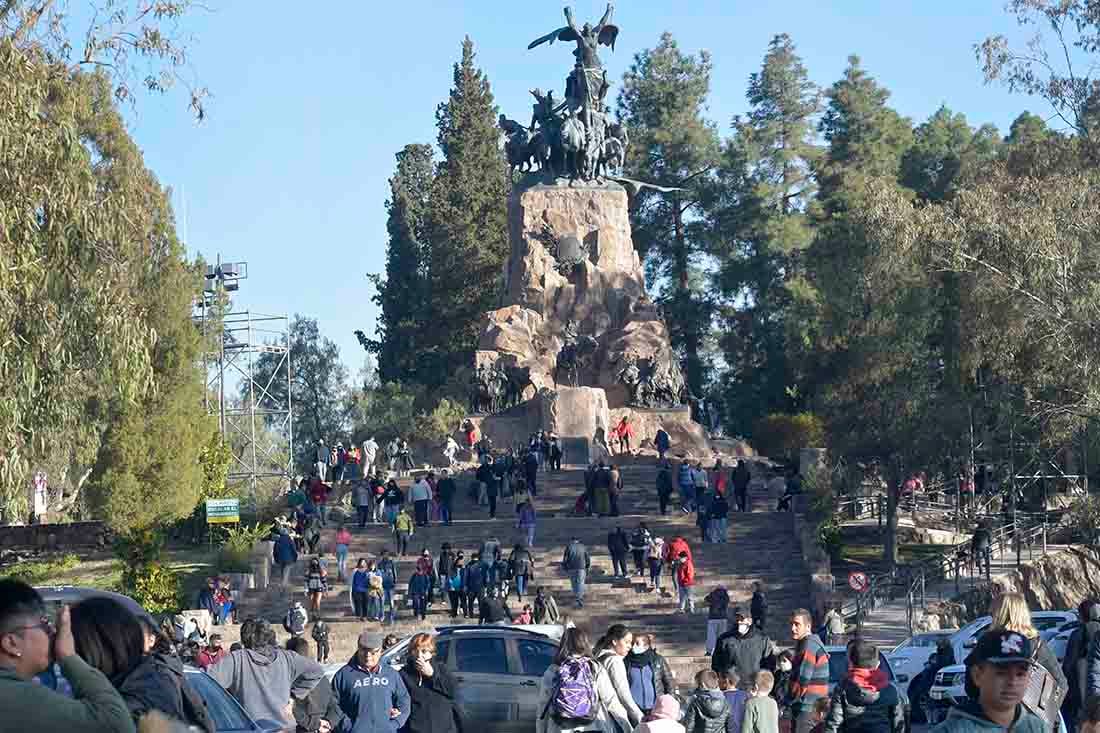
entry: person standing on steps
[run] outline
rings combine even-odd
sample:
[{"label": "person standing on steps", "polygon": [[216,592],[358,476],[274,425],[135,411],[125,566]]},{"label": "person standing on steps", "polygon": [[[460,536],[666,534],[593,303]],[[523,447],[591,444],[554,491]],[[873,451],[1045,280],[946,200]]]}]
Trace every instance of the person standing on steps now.
[{"label": "person standing on steps", "polygon": [[408,591],[412,604],[414,618],[425,620],[427,611],[428,597],[431,590],[431,579],[423,566],[418,566],[415,573],[411,576],[408,587]]},{"label": "person standing on steps", "polygon": [[450,526],[453,522],[453,504],[455,496],[457,493],[457,486],[453,477],[448,469],[444,468],[441,473],[441,478],[439,482],[438,489],[440,505],[441,521],[446,525]]},{"label": "person standing on steps", "polygon": [[373,489],[369,478],[359,482],[354,491],[358,522],[360,530],[365,528],[371,516],[374,500]]},{"label": "person standing on steps", "polygon": [[792,616],[790,623],[791,636],[795,642],[792,672],[788,688],[788,695],[793,723],[792,733],[809,733],[814,726],[814,708],[817,700],[829,694],[829,656],[819,637],[812,633],[812,616],[806,609],[797,609]]},{"label": "person standing on steps", "polygon": [[273,563],[279,568],[281,583],[284,587],[288,584],[291,570],[298,559],[298,553],[286,527],[280,527],[279,535],[274,544],[273,553]]},{"label": "person standing on steps", "polygon": [[695,602],[692,594],[695,583],[695,573],[693,561],[687,552],[680,552],[674,564],[674,569],[679,595],[679,609],[680,613],[695,614]]},{"label": "person standing on steps", "polygon": [[609,471],[609,495],[611,514],[612,518],[620,516],[620,507],[619,503],[623,488],[622,470],[617,466],[612,464]]},{"label": "person standing on steps", "polygon": [[569,574],[577,608],[583,607],[586,577],[591,564],[591,560],[587,548],[575,535],[566,547],[562,558],[562,568]]},{"label": "person standing on steps", "polygon": [[768,603],[761,581],[755,581],[753,584],[753,592],[750,604],[750,613],[752,618],[752,622],[755,627],[762,631],[766,628],[766,624],[768,607]]},{"label": "person standing on steps", "polygon": [[521,544],[516,544],[508,560],[518,600],[522,604],[529,583],[533,576],[534,559],[529,550]]},{"label": "person standing on steps", "polygon": [[680,598],[680,588],[676,562],[681,553],[687,553],[688,559],[692,558],[690,548],[686,540],[682,536],[677,536],[664,545],[663,565],[669,569],[669,573],[671,577],[675,593],[678,599]]},{"label": "person standing on steps", "polygon": [[550,437],[549,454],[549,467],[551,472],[560,472],[562,468],[563,449],[557,436],[552,433]]},{"label": "person standing on steps", "polygon": [[529,490],[532,495],[537,495],[537,479],[539,467],[539,460],[537,450],[529,450],[524,460],[524,476]]},{"label": "person standing on steps", "polygon": [[397,513],[393,523],[393,532],[395,544],[395,551],[400,557],[404,557],[407,552],[409,538],[414,534],[414,523],[407,511],[406,507],[402,506]]},{"label": "person standing on steps", "polygon": [[517,528],[526,536],[526,546],[533,549],[537,520],[537,514],[532,500],[529,498],[519,505],[517,512]]},{"label": "person standing on steps", "polygon": [[421,476],[412,486],[410,490],[410,497],[414,506],[416,527],[424,527],[428,526],[429,520],[429,508],[432,496],[432,490],[429,479],[434,478],[434,474],[430,473],[425,476]]},{"label": "person standing on steps", "polygon": [[341,522],[335,536],[335,552],[337,561],[338,581],[345,581],[347,574],[347,556],[352,537],[351,533],[343,523]]},{"label": "person standing on steps", "polygon": [[748,512],[748,503],[747,501],[749,485],[751,481],[751,473],[745,460],[738,460],[731,478],[733,484],[735,501],[738,512]]},{"label": "person standing on steps", "polygon": [[465,590],[465,582],[466,570],[462,558],[456,558],[452,565],[448,574],[443,577],[443,582],[446,586],[450,608],[450,615],[451,619],[457,619],[461,610],[463,617],[466,617]]},{"label": "person standing on steps", "polygon": [[378,456],[379,446],[372,436],[362,443],[362,476],[365,478],[372,475],[376,468],[376,460]]},{"label": "person standing on steps", "polygon": [[775,653],[775,646],[767,636],[753,625],[752,620],[738,608],[733,613],[734,627],[716,640],[710,667],[720,675],[735,672],[747,690],[751,687],[751,682],[758,671],[764,667],[771,667]]},{"label": "person standing on steps", "polygon": [[658,454],[658,459],[661,463],[665,462],[665,456],[671,446],[671,440],[668,432],[663,427],[659,427],[656,432],[654,439],[654,444]]},{"label": "person standing on steps", "polygon": [[639,724],[643,716],[631,693],[628,677],[624,661],[625,656],[630,652],[633,646],[633,635],[623,624],[613,624],[595,646],[594,653],[598,662],[607,671],[615,691],[615,700],[611,703],[609,711],[616,717],[627,719],[632,727]]},{"label": "person standing on steps", "polygon": [[662,570],[665,554],[665,543],[662,537],[654,535],[650,537],[647,550],[647,562],[649,571],[650,585],[649,591],[660,593],[662,592],[661,583]]},{"label": "person standing on steps", "polygon": [[356,568],[352,573],[350,585],[350,592],[354,616],[362,623],[367,618],[367,604],[369,585],[367,562],[365,558],[360,558],[357,562]]},{"label": "person standing on steps", "polygon": [[[708,607],[708,614],[706,626],[705,656],[710,656],[714,653],[717,639],[727,632],[730,597],[724,586],[718,586],[709,592],[704,598],[704,602]],[[724,670],[714,670],[720,672]]]},{"label": "person standing on steps", "polygon": [[661,516],[667,515],[669,501],[673,492],[673,488],[671,466],[667,461],[661,461],[658,465],[658,471],[656,477],[656,486],[659,510]]},{"label": "person standing on steps", "polygon": [[397,515],[401,510],[405,502],[405,496],[399,487],[395,479],[391,478],[386,483],[382,496],[382,502],[384,506],[385,516],[386,522],[392,527],[395,523]]},{"label": "person standing on steps", "polygon": [[497,505],[500,489],[500,481],[494,468],[494,463],[489,463],[484,466],[484,476],[480,475],[483,473],[479,468],[479,477],[483,482],[485,486],[486,497],[489,509],[489,518],[493,519],[496,517]]},{"label": "person standing on steps", "polygon": [[607,541],[607,545],[609,553],[612,559],[613,569],[613,575],[616,577],[627,578],[629,575],[627,568],[627,557],[629,550],[629,541],[627,536],[619,525],[613,531],[608,534]]},{"label": "person standing on steps", "polygon": [[557,624],[562,620],[555,600],[552,595],[541,586],[537,587],[533,605],[533,616],[535,624]]},{"label": "person standing on steps", "polygon": [[396,619],[396,610],[394,602],[394,595],[397,583],[396,565],[389,550],[384,550],[382,558],[377,565],[377,571],[382,579],[383,596],[382,601],[383,623],[393,623]]},{"label": "person standing on steps", "polygon": [[505,625],[512,622],[513,618],[510,610],[496,587],[489,587],[479,602],[479,625]]},{"label": "person standing on steps", "polygon": [[467,617],[472,619],[474,615],[473,608],[475,601],[479,603],[486,587],[487,581],[487,572],[485,566],[480,560],[480,555],[476,552],[471,558],[470,563],[466,569],[465,580],[466,591],[465,608]]},{"label": "person standing on steps", "polygon": [[694,481],[692,468],[686,457],[682,457],[677,474],[677,482],[680,495],[681,511],[686,514],[691,513],[695,508],[695,498]]},{"label": "person standing on steps", "polygon": [[635,567],[635,574],[639,577],[644,577],[646,572],[646,554],[648,547],[649,540],[651,536],[645,523],[639,523],[638,527],[633,530],[630,536],[629,545]]}]

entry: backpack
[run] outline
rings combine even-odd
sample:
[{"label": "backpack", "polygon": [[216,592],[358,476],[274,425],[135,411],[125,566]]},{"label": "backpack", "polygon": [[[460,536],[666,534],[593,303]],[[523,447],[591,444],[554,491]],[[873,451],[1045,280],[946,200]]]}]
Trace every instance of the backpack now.
[{"label": "backpack", "polygon": [[553,692],[542,714],[543,719],[549,712],[559,724],[567,724],[573,727],[594,722],[597,718],[599,702],[596,687],[597,670],[594,661],[582,657],[571,657],[560,665],[554,676]]}]

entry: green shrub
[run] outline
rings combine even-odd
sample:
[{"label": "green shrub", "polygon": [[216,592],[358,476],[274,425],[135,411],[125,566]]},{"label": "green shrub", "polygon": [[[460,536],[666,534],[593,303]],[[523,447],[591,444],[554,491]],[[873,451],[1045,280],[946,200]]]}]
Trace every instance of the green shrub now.
[{"label": "green shrub", "polygon": [[1100,496],[1086,496],[1072,505],[1067,514],[1066,522],[1073,541],[1096,545],[1100,541]]},{"label": "green shrub", "polygon": [[250,526],[243,524],[233,528],[228,528],[218,553],[217,564],[219,572],[251,572],[251,558],[253,550],[256,544],[266,538],[268,534],[268,528],[258,523]]},{"label": "green shrub", "polygon": [[821,446],[824,440],[824,429],[820,418],[810,413],[782,414],[776,413],[764,417],[755,422],[752,438],[753,447],[759,454],[774,459],[784,459],[797,460],[800,448]]},{"label": "green shrub", "polygon": [[0,577],[20,580],[30,585],[43,585],[58,581],[58,576],[76,568],[80,563],[80,557],[74,554],[69,553],[60,557],[47,560],[25,562],[7,572],[0,572]]},{"label": "green shrub", "polygon": [[123,573],[118,592],[131,596],[136,601],[150,614],[175,613],[184,607],[181,578],[178,572],[157,562],[152,562],[127,568]]}]

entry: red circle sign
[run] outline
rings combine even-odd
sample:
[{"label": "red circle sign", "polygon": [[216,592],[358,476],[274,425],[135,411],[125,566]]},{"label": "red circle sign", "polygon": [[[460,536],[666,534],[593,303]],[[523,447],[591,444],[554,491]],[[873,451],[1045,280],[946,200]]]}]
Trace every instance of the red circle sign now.
[{"label": "red circle sign", "polygon": [[866,591],[869,586],[869,581],[867,576],[865,573],[856,571],[849,574],[848,581],[849,586],[854,590],[861,593]]}]

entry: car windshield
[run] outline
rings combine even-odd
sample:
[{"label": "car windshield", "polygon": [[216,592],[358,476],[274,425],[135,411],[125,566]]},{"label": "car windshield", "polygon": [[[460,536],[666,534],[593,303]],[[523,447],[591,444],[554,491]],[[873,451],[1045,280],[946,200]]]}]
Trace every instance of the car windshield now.
[{"label": "car windshield", "polygon": [[[842,649],[829,653],[830,679],[830,685],[835,685],[846,677],[849,666],[847,656]],[[885,656],[880,651],[879,655],[880,667],[886,671],[890,680],[894,681],[894,674]]]},{"label": "car windshield", "polygon": [[934,648],[941,639],[946,638],[949,634],[919,634],[912,637],[901,644],[897,649],[910,648]]},{"label": "car windshield", "polygon": [[215,680],[204,673],[192,673],[186,675],[186,679],[202,698],[218,733],[226,733],[230,731],[255,731],[255,727],[238,704]]}]

